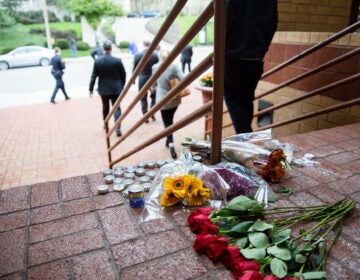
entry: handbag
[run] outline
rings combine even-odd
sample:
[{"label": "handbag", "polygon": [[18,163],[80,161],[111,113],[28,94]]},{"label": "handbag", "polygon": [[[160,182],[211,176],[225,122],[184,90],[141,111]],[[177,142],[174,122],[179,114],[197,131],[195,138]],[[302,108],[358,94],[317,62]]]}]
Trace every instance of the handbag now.
[{"label": "handbag", "polygon": [[[177,94],[174,98],[175,99],[181,98],[186,96],[190,95],[190,90],[187,88],[184,89]],[[169,80],[170,86],[172,90],[176,85],[180,83],[180,80],[177,78],[173,78]]]}]

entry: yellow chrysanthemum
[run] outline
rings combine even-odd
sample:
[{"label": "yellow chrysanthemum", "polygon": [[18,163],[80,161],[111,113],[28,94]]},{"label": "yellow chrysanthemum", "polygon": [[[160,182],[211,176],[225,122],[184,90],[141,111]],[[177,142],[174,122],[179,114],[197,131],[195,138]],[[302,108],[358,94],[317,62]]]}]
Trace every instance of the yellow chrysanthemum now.
[{"label": "yellow chrysanthemum", "polygon": [[173,192],[171,190],[169,191],[165,191],[162,196],[160,200],[160,205],[165,207],[172,206],[183,200],[183,198],[179,198],[175,196]]}]

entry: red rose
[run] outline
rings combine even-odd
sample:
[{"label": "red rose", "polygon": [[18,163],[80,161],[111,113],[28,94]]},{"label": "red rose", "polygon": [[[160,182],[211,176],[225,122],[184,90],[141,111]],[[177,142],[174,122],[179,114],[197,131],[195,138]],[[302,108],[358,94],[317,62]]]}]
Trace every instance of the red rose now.
[{"label": "red rose", "polygon": [[248,271],[243,274],[243,275],[238,278],[238,280],[262,280],[263,278],[261,274],[257,271]]},{"label": "red rose", "polygon": [[271,275],[266,275],[263,279],[264,280],[278,280],[280,279],[275,276]]},{"label": "red rose", "polygon": [[197,208],[197,212],[203,214],[207,215],[208,217],[210,214],[214,209],[215,208],[207,207],[200,207],[202,208]]},{"label": "red rose", "polygon": [[246,260],[244,260],[238,263],[238,264],[242,270],[243,271],[259,271],[260,269],[260,264],[258,262],[254,261]]},{"label": "red rose", "polygon": [[229,246],[224,250],[222,258],[222,262],[225,267],[231,270],[235,263],[239,260],[243,260],[242,255],[241,257],[240,251],[237,245],[233,245],[235,246]]},{"label": "red rose", "polygon": [[228,246],[228,242],[226,238],[222,237],[219,237],[209,245],[209,249],[207,252],[207,256],[214,262],[215,262],[219,261],[226,250]]},{"label": "red rose", "polygon": [[209,245],[216,240],[216,239],[217,238],[210,234],[200,234],[202,235],[197,235],[194,243],[193,247],[195,251],[201,254],[206,254],[209,249]]},{"label": "red rose", "polygon": [[208,217],[208,215],[202,213],[196,212],[192,212],[189,216],[187,221],[190,229],[193,233],[198,234],[204,234],[208,233],[213,234],[217,234],[218,230],[217,226],[212,223]]}]

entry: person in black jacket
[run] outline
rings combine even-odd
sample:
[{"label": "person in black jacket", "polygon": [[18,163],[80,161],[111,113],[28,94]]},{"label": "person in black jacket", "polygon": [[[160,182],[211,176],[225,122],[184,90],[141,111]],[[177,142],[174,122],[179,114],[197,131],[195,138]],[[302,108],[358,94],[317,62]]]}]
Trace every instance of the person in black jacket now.
[{"label": "person in black jacket", "polygon": [[65,85],[63,80],[62,78],[64,71],[63,71],[65,68],[65,64],[64,60],[61,56],[61,50],[59,47],[55,47],[54,50],[55,55],[52,57],[51,62],[52,68],[51,72],[54,77],[56,81],[56,85],[50,100],[51,103],[56,104],[55,99],[57,93],[60,88],[65,96],[65,100],[69,100],[70,98],[67,94],[65,89]]},{"label": "person in black jacket", "polygon": [[[89,87],[90,96],[91,98],[93,94],[93,90],[95,82],[98,77],[98,91],[101,97],[102,105],[103,119],[105,119],[109,112],[110,108],[109,104],[111,100],[113,106],[122,91],[126,81],[126,72],[122,60],[111,55],[112,48],[110,42],[105,42],[103,47],[105,54],[95,60]],[[116,110],[114,114],[115,121],[119,118],[121,114],[121,110],[120,105]],[[116,133],[120,138],[121,134],[120,126],[116,127]]]},{"label": "person in black jacket", "polygon": [[[159,59],[157,54],[153,53],[139,74],[138,83],[138,87],[139,91],[140,91],[152,75],[152,66],[157,63],[158,63]],[[148,47],[150,46],[150,42],[149,41],[145,41],[143,42],[145,49],[138,53],[134,55],[133,71],[135,70],[140,61],[144,56],[147,51]],[[148,112],[148,105],[147,96],[147,92],[141,99],[141,105],[142,113],[145,114]],[[152,94],[150,95],[151,101],[150,107],[153,107],[155,104],[155,96],[156,95]],[[153,115],[152,118],[155,122],[155,118]],[[148,123],[148,119],[144,122]]]},{"label": "person in black jacket", "polygon": [[188,66],[188,72],[191,72],[191,59],[193,54],[193,50],[191,45],[187,45],[182,51],[181,54],[181,56],[182,70],[184,74],[185,72],[186,63]]},{"label": "person in black jacket", "polygon": [[277,4],[277,0],[258,0],[254,1],[244,0],[227,0],[226,31],[225,56],[224,83],[224,99],[236,133],[243,133],[252,132],[251,124],[253,117],[253,103],[255,95],[255,90],[263,72],[263,60],[277,28],[278,19]]},{"label": "person in black jacket", "polygon": [[95,60],[97,58],[98,58],[104,54],[103,52],[103,48],[101,44],[102,43],[97,42],[97,45],[95,49],[94,49],[90,52],[90,56]]}]

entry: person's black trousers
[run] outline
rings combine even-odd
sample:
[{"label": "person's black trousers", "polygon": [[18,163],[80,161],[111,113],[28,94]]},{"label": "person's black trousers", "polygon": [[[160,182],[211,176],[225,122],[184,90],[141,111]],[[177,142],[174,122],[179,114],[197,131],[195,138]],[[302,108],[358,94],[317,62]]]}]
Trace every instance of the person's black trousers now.
[{"label": "person's black trousers", "polygon": [[[101,95],[101,97],[103,108],[103,120],[105,120],[105,119],[108,114],[110,110],[110,100],[113,107],[119,95]],[[114,120],[116,121],[121,115],[121,110],[120,105],[116,110],[114,114]],[[120,131],[120,127],[119,125],[116,129],[116,132],[119,133]]]},{"label": "person's black trousers", "polygon": [[255,94],[255,90],[263,72],[263,62],[260,60],[250,61],[227,57],[225,60],[224,79],[224,99],[235,130],[236,134],[252,132],[251,124],[253,117],[254,110],[253,103]]},{"label": "person's black trousers", "polygon": [[[164,126],[166,128],[172,125],[173,123],[174,115],[178,107],[176,107],[169,109],[160,111]],[[166,144],[173,143],[173,135],[171,134],[169,135],[167,135]]]}]

